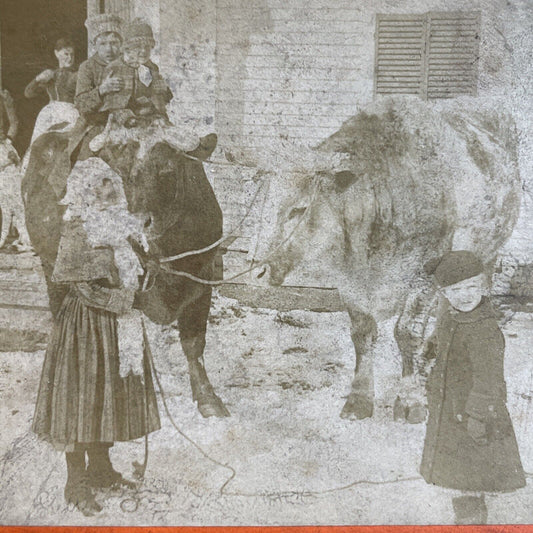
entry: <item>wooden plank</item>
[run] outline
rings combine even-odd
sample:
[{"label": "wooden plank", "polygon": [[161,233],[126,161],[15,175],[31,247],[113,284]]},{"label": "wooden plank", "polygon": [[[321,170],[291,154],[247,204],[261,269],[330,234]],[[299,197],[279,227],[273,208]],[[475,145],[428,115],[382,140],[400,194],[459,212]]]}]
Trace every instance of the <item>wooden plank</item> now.
[{"label": "wooden plank", "polygon": [[[319,69],[324,68],[339,69],[350,69],[356,71],[361,71],[360,55],[345,55],[334,57],[311,56],[307,55],[298,56],[293,54],[288,55],[277,53],[279,54],[251,54],[246,57],[246,68],[255,67],[255,68],[266,67],[301,68],[315,68]],[[235,61],[235,54],[224,54],[219,52],[217,56],[219,70],[225,70],[227,65],[236,64],[243,70],[240,62]]]},{"label": "wooden plank", "polygon": [[421,78],[421,74],[415,74],[407,76],[403,75],[397,75],[385,74],[381,73],[379,74],[378,75],[378,80],[385,81],[396,81],[401,80],[408,81],[417,80]]},{"label": "wooden plank", "polygon": [[17,278],[11,281],[5,280],[0,280],[0,292],[16,292],[21,291],[25,292],[42,293],[46,293],[46,284],[43,278],[36,281],[25,281],[22,279],[18,279],[18,275]]},{"label": "wooden plank", "polygon": [[419,46],[422,42],[421,37],[396,37],[398,38],[390,37],[380,37],[378,40],[378,46],[385,44],[408,44],[415,45],[419,44]]},{"label": "wooden plank", "polygon": [[[302,116],[279,114],[247,113],[243,116],[242,116],[240,121],[235,120],[234,124],[242,127],[257,126],[279,126],[280,128],[293,127],[311,127],[312,117],[306,116]],[[331,128],[339,125],[339,117],[328,115],[320,117],[320,127]]]},{"label": "wooden plank", "polygon": [[433,58],[431,62],[431,66],[444,66],[448,65],[452,66],[457,65],[462,65],[466,67],[475,64],[475,59],[470,60],[465,58]]},{"label": "wooden plank", "polygon": [[41,266],[39,258],[31,253],[14,254],[0,253],[0,270],[19,269],[26,270],[30,270],[36,268],[40,269]]},{"label": "wooden plank", "polygon": [[422,58],[422,53],[418,53],[414,54],[407,52],[401,53],[403,52],[391,52],[387,53],[380,53],[380,62],[384,60],[396,60],[400,62],[407,60],[411,60],[420,61]]},{"label": "wooden plank", "polygon": [[421,20],[395,20],[397,21],[389,20],[378,20],[378,25],[379,29],[384,28],[389,28],[394,29],[399,28],[399,29],[408,27],[419,28],[423,27],[425,21]]},{"label": "wooden plank", "polygon": [[[266,100],[274,103],[279,102],[291,102],[295,104],[304,103],[318,102],[326,104],[335,102],[350,105],[356,102],[353,91],[336,91],[321,89],[316,89],[313,91],[296,91],[288,89],[277,89],[267,90],[260,88],[253,89],[245,88],[244,89],[236,91],[236,95],[244,101],[255,101]],[[228,98],[232,96],[232,92],[223,91],[219,91],[219,98],[221,94]]]},{"label": "wooden plank", "polygon": [[389,88],[379,87],[377,91],[380,94],[419,94],[419,90],[416,88]]},{"label": "wooden plank", "polygon": [[384,51],[388,50],[403,49],[411,49],[416,51],[420,51],[420,48],[422,41],[421,39],[415,42],[404,42],[403,40],[399,40],[396,42],[390,43],[386,43],[378,42],[378,49]]},{"label": "wooden plank", "polygon": [[431,53],[431,51],[429,55],[430,63],[434,63],[434,61],[442,60],[455,59],[459,59],[465,62],[471,61],[474,59],[472,54],[456,53],[443,53],[445,52],[437,53]]},{"label": "wooden plank", "polygon": [[420,63],[406,65],[399,63],[395,63],[397,64],[392,63],[389,65],[381,65],[379,72],[390,73],[420,73]]},{"label": "wooden plank", "polygon": [[[359,45],[341,45],[328,43],[324,45],[313,45],[309,44],[303,45],[298,45],[287,43],[276,43],[264,41],[259,45],[254,45],[246,55],[252,55],[259,52],[262,54],[272,53],[276,54],[303,55],[310,57],[316,55],[323,57],[329,57],[336,58],[339,54],[350,53],[347,51],[352,50],[351,56],[354,50],[358,50]],[[235,55],[237,46],[234,44],[228,44],[218,43],[219,51],[228,55],[232,54]]]},{"label": "wooden plank", "polygon": [[[275,45],[280,44],[298,46],[306,45],[323,46],[354,46],[362,44],[361,35],[357,32],[349,33],[329,33],[303,32],[301,33],[270,33],[259,36],[267,43]],[[220,35],[216,45],[237,45],[243,40],[243,36],[238,33],[231,33],[227,32]],[[255,42],[256,47],[259,43]]]},{"label": "wooden plank", "polygon": [[311,103],[307,102],[303,103],[267,101],[263,100],[248,101],[240,100],[221,100],[218,104],[217,109],[228,116],[234,115],[236,112],[235,101],[241,104],[240,110],[236,113],[268,113],[277,114],[282,113],[287,114],[320,116],[321,115],[341,115],[354,112],[355,108],[355,104],[347,104],[335,102],[326,103],[322,102]]},{"label": "wooden plank", "polygon": [[407,88],[420,87],[421,83],[420,79],[412,81],[398,80],[394,80],[378,81],[377,85],[379,88],[390,87],[405,87]]},{"label": "wooden plank", "polygon": [[4,291],[0,292],[0,307],[11,306],[23,306],[31,308],[38,307],[48,307],[48,298],[46,292],[42,293],[43,292],[36,293],[24,291]]},{"label": "wooden plank", "polygon": [[446,66],[432,65],[429,66],[429,72],[432,73],[456,71],[458,72],[473,73],[473,69],[472,64],[459,63],[461,64],[451,64]]},{"label": "wooden plank", "polygon": [[[246,91],[261,89],[262,90],[279,90],[313,92],[317,91],[317,86],[319,86],[321,91],[338,91],[343,92],[356,91],[360,83],[356,80],[349,81],[335,80],[325,78],[318,80],[312,80],[290,79],[283,80],[266,78],[249,78],[245,80],[244,89]],[[242,91],[243,87],[241,80],[224,79],[220,79],[217,85],[220,91],[233,90],[237,89]]]},{"label": "wooden plank", "polygon": [[460,91],[472,88],[472,83],[468,82],[467,83],[450,81],[451,82],[443,82],[428,84],[428,90],[437,91],[441,90],[444,92],[448,92],[455,89]]},{"label": "wooden plank", "polygon": [[276,80],[286,79],[303,80],[312,80],[317,81],[326,79],[330,81],[342,81],[344,82],[360,80],[360,76],[357,70],[348,69],[338,70],[334,68],[329,68],[281,67],[247,67],[246,71],[246,79],[266,79],[270,78]]},{"label": "wooden plank", "polygon": [[390,31],[386,31],[380,30],[378,39],[380,40],[389,38],[402,39],[408,39],[421,38],[424,33],[421,31],[412,31],[405,29],[404,30]]},{"label": "wooden plank", "polygon": [[225,129],[228,135],[232,132],[253,135],[258,135],[269,136],[275,138],[279,138],[280,134],[288,134],[297,137],[304,136],[302,137],[310,136],[310,132],[314,132],[314,136],[327,137],[336,131],[342,123],[341,119],[337,124],[329,126],[314,125],[308,124],[304,126],[258,125],[248,125],[235,123]]},{"label": "wooden plank", "polygon": [[[352,9],[358,11],[357,7],[352,0],[337,0],[333,3],[328,0],[292,0],[290,4],[291,8],[302,11],[313,10],[321,11],[326,9],[331,10],[340,11]],[[237,2],[233,0],[217,0],[217,9],[232,9],[238,11],[255,11],[262,9],[268,12],[270,10],[280,10],[284,12],[288,6],[286,0],[268,0],[268,2],[252,2],[248,5],[244,4],[241,0]],[[262,4],[265,6],[263,9]]]},{"label": "wooden plank", "polygon": [[337,312],[344,311],[345,307],[342,303],[336,289],[318,287],[282,286],[278,287],[258,286],[239,283],[229,283],[218,287],[217,292],[225,297],[237,299],[242,305],[265,308],[276,309],[280,311],[287,311],[300,309],[318,312]]},{"label": "wooden plank", "polygon": [[400,14],[402,15],[394,14],[377,14],[376,18],[378,23],[380,23],[383,21],[392,21],[400,23],[403,22],[418,21],[425,22],[426,18],[426,14]]},{"label": "wooden plank", "polygon": [[[311,19],[306,19],[300,16],[294,17],[289,17],[282,19],[270,20],[265,28],[268,33],[284,33],[288,32],[295,33],[309,32],[322,33],[346,33],[350,34],[359,33],[358,28],[362,24],[339,17],[327,20]],[[217,21],[217,33],[220,35],[225,32],[231,32],[248,31],[247,26],[242,24],[246,20],[239,17],[239,19],[223,17],[219,17]]]}]

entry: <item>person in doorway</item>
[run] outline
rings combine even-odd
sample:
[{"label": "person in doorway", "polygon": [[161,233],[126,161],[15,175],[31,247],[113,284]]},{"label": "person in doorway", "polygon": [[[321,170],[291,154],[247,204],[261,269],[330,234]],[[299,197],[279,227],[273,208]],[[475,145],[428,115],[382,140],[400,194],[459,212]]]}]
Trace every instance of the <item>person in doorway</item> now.
[{"label": "person in doorway", "polygon": [[18,122],[13,99],[7,90],[0,91],[0,206],[2,217],[0,240],[0,249],[5,245],[11,228],[16,228],[19,237],[12,244],[18,251],[27,251],[31,249],[29,237],[26,228],[24,218],[24,209],[21,194],[21,172],[19,155],[12,143],[17,133]]},{"label": "person in doorway", "polygon": [[484,496],[485,492],[510,492],[525,486],[525,477],[510,416],[506,406],[506,386],[504,378],[504,338],[488,297],[489,287],[483,264],[471,251],[452,251],[426,265],[426,271],[433,275],[440,289],[441,303],[434,334],[429,343],[428,356],[437,358],[427,382],[427,391],[429,415],[420,472],[428,483],[461,491],[453,500],[456,524],[486,523],[488,514]]},{"label": "person in doorway", "polygon": [[80,146],[93,129],[106,122],[106,118],[101,119],[98,110],[102,105],[102,95],[121,89],[121,80],[111,76],[104,81],[103,73],[107,64],[118,57],[122,41],[121,34],[122,20],[114,14],[104,14],[91,17],[85,23],[93,40],[96,52],[91,58],[81,64],[78,73],[74,102],[79,116],[73,128],[67,133],[50,133],[40,136],[32,145],[23,181],[23,195],[26,217],[26,223],[32,244],[41,261],[46,281],[51,310],[54,317],[58,315],[62,301],[67,292],[62,284],[53,283],[51,279],[60,239],[61,224],[64,208],[59,202],[65,193],[67,180],[72,168],[73,160],[80,156]]},{"label": "person in doorway", "polygon": [[45,93],[49,95],[50,103],[42,109],[37,118],[30,144],[31,145],[37,137],[51,128],[55,131],[66,131],[73,127],[79,115],[74,105],[74,101],[77,79],[77,73],[74,66],[75,56],[74,45],[70,39],[62,38],[55,43],[54,51],[58,64],[58,69],[47,69],[40,73],[29,83],[24,92],[26,98],[33,98]]}]

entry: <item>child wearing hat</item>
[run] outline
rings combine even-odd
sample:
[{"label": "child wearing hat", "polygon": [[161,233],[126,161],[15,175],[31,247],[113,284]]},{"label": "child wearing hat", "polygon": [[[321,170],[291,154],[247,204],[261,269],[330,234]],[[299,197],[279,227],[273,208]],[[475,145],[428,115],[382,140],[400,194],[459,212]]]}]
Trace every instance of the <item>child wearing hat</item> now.
[{"label": "child wearing hat", "polygon": [[168,117],[166,111],[166,105],[172,98],[172,93],[159,72],[158,66],[150,60],[151,52],[155,45],[151,26],[140,19],[136,19],[125,27],[123,35],[124,40],[122,55],[107,66],[104,76],[111,75],[119,77],[123,82],[122,88],[118,91],[105,95],[100,112],[112,112],[118,120],[119,124],[128,126],[147,125],[157,118],[168,123]]},{"label": "child wearing hat", "polygon": [[428,483],[461,491],[461,495],[452,500],[456,524],[487,523],[487,510],[483,493],[512,491],[525,486],[525,477],[511,420],[506,405],[506,386],[504,378],[504,337],[499,327],[494,310],[488,298],[489,286],[482,262],[471,251],[452,251],[426,265],[426,272],[433,275],[440,289],[441,303],[429,354],[437,359],[426,384],[429,415],[420,472]]}]

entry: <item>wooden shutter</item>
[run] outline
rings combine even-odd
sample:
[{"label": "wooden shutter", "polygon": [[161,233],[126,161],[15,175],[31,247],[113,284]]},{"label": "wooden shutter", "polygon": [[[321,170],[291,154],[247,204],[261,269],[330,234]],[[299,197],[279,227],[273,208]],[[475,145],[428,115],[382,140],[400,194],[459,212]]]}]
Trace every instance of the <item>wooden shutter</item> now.
[{"label": "wooden shutter", "polygon": [[375,94],[421,94],[423,90],[424,72],[424,52],[426,40],[426,15],[378,15],[376,25],[375,86]]},{"label": "wooden shutter", "polygon": [[479,53],[479,43],[480,13],[432,13],[428,14],[429,40],[427,63],[427,98],[445,98],[463,94],[475,95],[477,91],[477,68]]},{"label": "wooden shutter", "polygon": [[479,46],[480,18],[479,12],[441,12],[416,15],[377,15],[376,26],[375,69],[374,92],[381,95],[392,94],[417,94],[424,98],[446,98],[464,94],[476,94],[477,82],[477,67]]}]

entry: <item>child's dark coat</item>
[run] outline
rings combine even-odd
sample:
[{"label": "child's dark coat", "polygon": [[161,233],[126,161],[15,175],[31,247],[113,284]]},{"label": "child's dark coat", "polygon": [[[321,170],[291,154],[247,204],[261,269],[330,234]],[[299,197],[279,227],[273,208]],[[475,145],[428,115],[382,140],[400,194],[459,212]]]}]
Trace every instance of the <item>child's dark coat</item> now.
[{"label": "child's dark coat", "polygon": [[[510,417],[506,407],[506,387],[504,379],[504,339],[489,301],[484,299],[477,308],[470,312],[458,312],[447,306],[438,319],[435,340],[436,363],[427,382],[429,416],[421,469],[421,473],[427,482],[445,487],[468,491],[509,491],[525,486],[525,478]],[[477,444],[466,429],[469,416],[486,424],[486,444]]]}]

